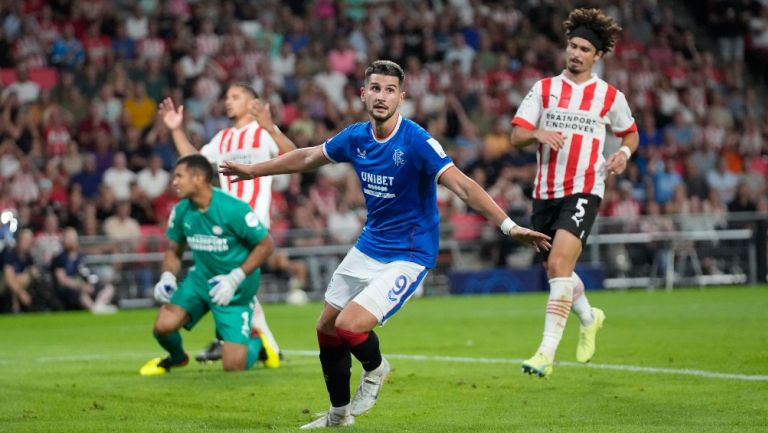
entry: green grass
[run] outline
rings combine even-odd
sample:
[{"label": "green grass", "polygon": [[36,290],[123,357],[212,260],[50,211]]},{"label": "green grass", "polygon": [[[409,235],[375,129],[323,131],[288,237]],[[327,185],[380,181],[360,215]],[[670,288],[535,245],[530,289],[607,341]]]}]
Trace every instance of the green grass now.
[{"label": "green grass", "polygon": [[[391,358],[393,371],[374,410],[344,432],[543,432],[566,431],[601,432],[738,432],[768,430],[768,382],[710,378],[691,375],[586,368],[570,364],[556,366],[551,380],[542,380],[521,374],[517,359],[531,355],[541,335],[545,294],[506,296],[430,298],[413,300],[379,332],[384,353],[500,359],[494,362],[479,363]],[[328,405],[317,357],[294,352],[279,370],[257,369],[243,373],[223,374],[220,365],[191,365],[163,377],[143,378],[136,371],[150,357],[162,354],[150,333],[155,310],[123,311],[111,317],[85,314],[55,314],[0,317],[0,432],[177,432],[294,431]],[[590,301],[606,310],[607,319],[593,363],[696,370],[768,376],[768,287],[653,292],[590,293]],[[268,319],[285,352],[315,350],[314,323],[321,306],[315,304],[302,307],[267,306]],[[206,344],[213,333],[209,317],[192,333],[183,333],[187,350],[194,353]],[[558,353],[561,361],[573,361],[579,323],[572,317]],[[355,385],[360,368],[356,363],[352,381]]]}]

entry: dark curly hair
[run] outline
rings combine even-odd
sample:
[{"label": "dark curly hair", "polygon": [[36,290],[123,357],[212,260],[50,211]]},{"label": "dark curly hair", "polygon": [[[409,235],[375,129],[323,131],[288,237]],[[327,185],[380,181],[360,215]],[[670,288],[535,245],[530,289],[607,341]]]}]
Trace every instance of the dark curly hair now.
[{"label": "dark curly hair", "polygon": [[578,28],[583,27],[595,33],[601,42],[602,47],[597,47],[599,51],[606,53],[610,52],[614,47],[616,39],[622,28],[609,16],[604,14],[602,10],[595,8],[580,8],[572,11],[563,23],[566,36],[569,40],[572,32]]}]

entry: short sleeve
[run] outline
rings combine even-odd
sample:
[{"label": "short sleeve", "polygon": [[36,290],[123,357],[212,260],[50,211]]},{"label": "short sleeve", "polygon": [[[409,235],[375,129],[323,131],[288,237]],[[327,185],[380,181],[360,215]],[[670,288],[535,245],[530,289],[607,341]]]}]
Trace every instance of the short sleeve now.
[{"label": "short sleeve", "polygon": [[179,212],[179,209],[182,203],[178,203],[172,210],[169,216],[168,221],[168,226],[166,232],[167,237],[172,241],[178,244],[185,242],[185,237],[183,232],[182,221],[182,212]]},{"label": "short sleeve", "polygon": [[267,236],[268,232],[267,228],[262,224],[257,214],[250,209],[244,202],[242,206],[236,206],[232,211],[234,214],[230,220],[230,228],[237,238],[246,246],[251,249],[257,245]]},{"label": "short sleeve", "polygon": [[519,107],[512,121],[512,125],[519,126],[529,130],[535,129],[540,117],[542,109],[541,85],[541,81],[534,84],[534,85],[525,97]]},{"label": "short sleeve", "polygon": [[221,153],[219,152],[219,148],[224,134],[229,130],[225,129],[226,130],[219,131],[208,144],[204,145],[200,150],[200,154],[206,158],[210,162],[217,165],[221,163]]},{"label": "short sleeve", "polygon": [[613,134],[619,137],[623,137],[629,133],[637,131],[637,127],[625,96],[622,92],[617,92],[616,98],[612,106],[607,115]]},{"label": "short sleeve", "polygon": [[432,178],[436,181],[444,171],[453,165],[452,159],[446,154],[438,140],[430,136],[425,130],[421,133],[417,135],[415,148],[422,163],[421,166],[426,175]]},{"label": "short sleeve", "polygon": [[349,156],[351,126],[343,130],[335,136],[329,139],[322,145],[325,156],[333,162],[337,163],[344,162],[349,162],[352,160]]}]

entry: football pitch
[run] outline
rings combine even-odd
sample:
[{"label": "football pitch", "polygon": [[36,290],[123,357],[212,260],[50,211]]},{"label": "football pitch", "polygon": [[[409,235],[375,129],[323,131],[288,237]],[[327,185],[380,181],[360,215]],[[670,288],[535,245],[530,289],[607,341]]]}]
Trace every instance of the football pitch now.
[{"label": "football pitch", "polygon": [[[579,322],[571,315],[551,379],[545,380],[521,374],[519,361],[531,355],[540,340],[546,294],[470,297],[443,297],[414,299],[377,332],[393,369],[375,408],[343,432],[768,432],[768,287],[664,291],[589,292],[590,302],[606,311],[607,319],[598,339],[598,351],[592,363],[585,367],[574,361]],[[220,364],[204,365],[193,363],[162,377],[140,377],[137,370],[147,360],[163,353],[150,334],[156,310],[123,311],[109,317],[80,313],[0,316],[0,432],[233,432],[294,431],[329,406],[316,354],[314,323],[321,305],[266,305],[267,316],[287,358],[279,370],[259,368],[243,373],[223,373]],[[212,319],[206,318],[193,332],[183,332],[186,350],[193,356],[212,339]],[[352,385],[356,385],[361,367],[354,361]]]}]

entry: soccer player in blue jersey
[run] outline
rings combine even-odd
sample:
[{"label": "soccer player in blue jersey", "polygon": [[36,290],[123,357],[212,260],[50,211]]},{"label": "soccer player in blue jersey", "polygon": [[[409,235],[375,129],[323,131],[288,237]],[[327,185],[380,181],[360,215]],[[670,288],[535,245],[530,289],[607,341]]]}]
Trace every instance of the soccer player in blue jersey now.
[{"label": "soccer player in blue jersey", "polygon": [[[220,167],[220,172],[238,181],[263,176],[312,170],[329,163],[347,162],[352,164],[360,180],[368,211],[367,222],[357,242],[334,272],[326,291],[324,308],[317,324],[317,335],[320,351],[320,361],[331,403],[330,412],[301,428],[305,429],[354,424],[354,418],[372,409],[391,366],[380,352],[378,339],[373,329],[401,309],[435,264],[439,238],[439,218],[435,185],[440,182],[476,210],[500,227],[502,232],[539,250],[549,250],[549,236],[516,225],[481,187],[456,168],[439,143],[417,124],[401,116],[398,109],[405,95],[402,89],[404,73],[400,66],[391,61],[377,60],[366,69],[361,98],[371,120],[351,125],[319,146],[294,150],[272,160],[250,165],[226,161]],[[350,400],[351,354],[360,361],[364,370],[354,398]]]}]

